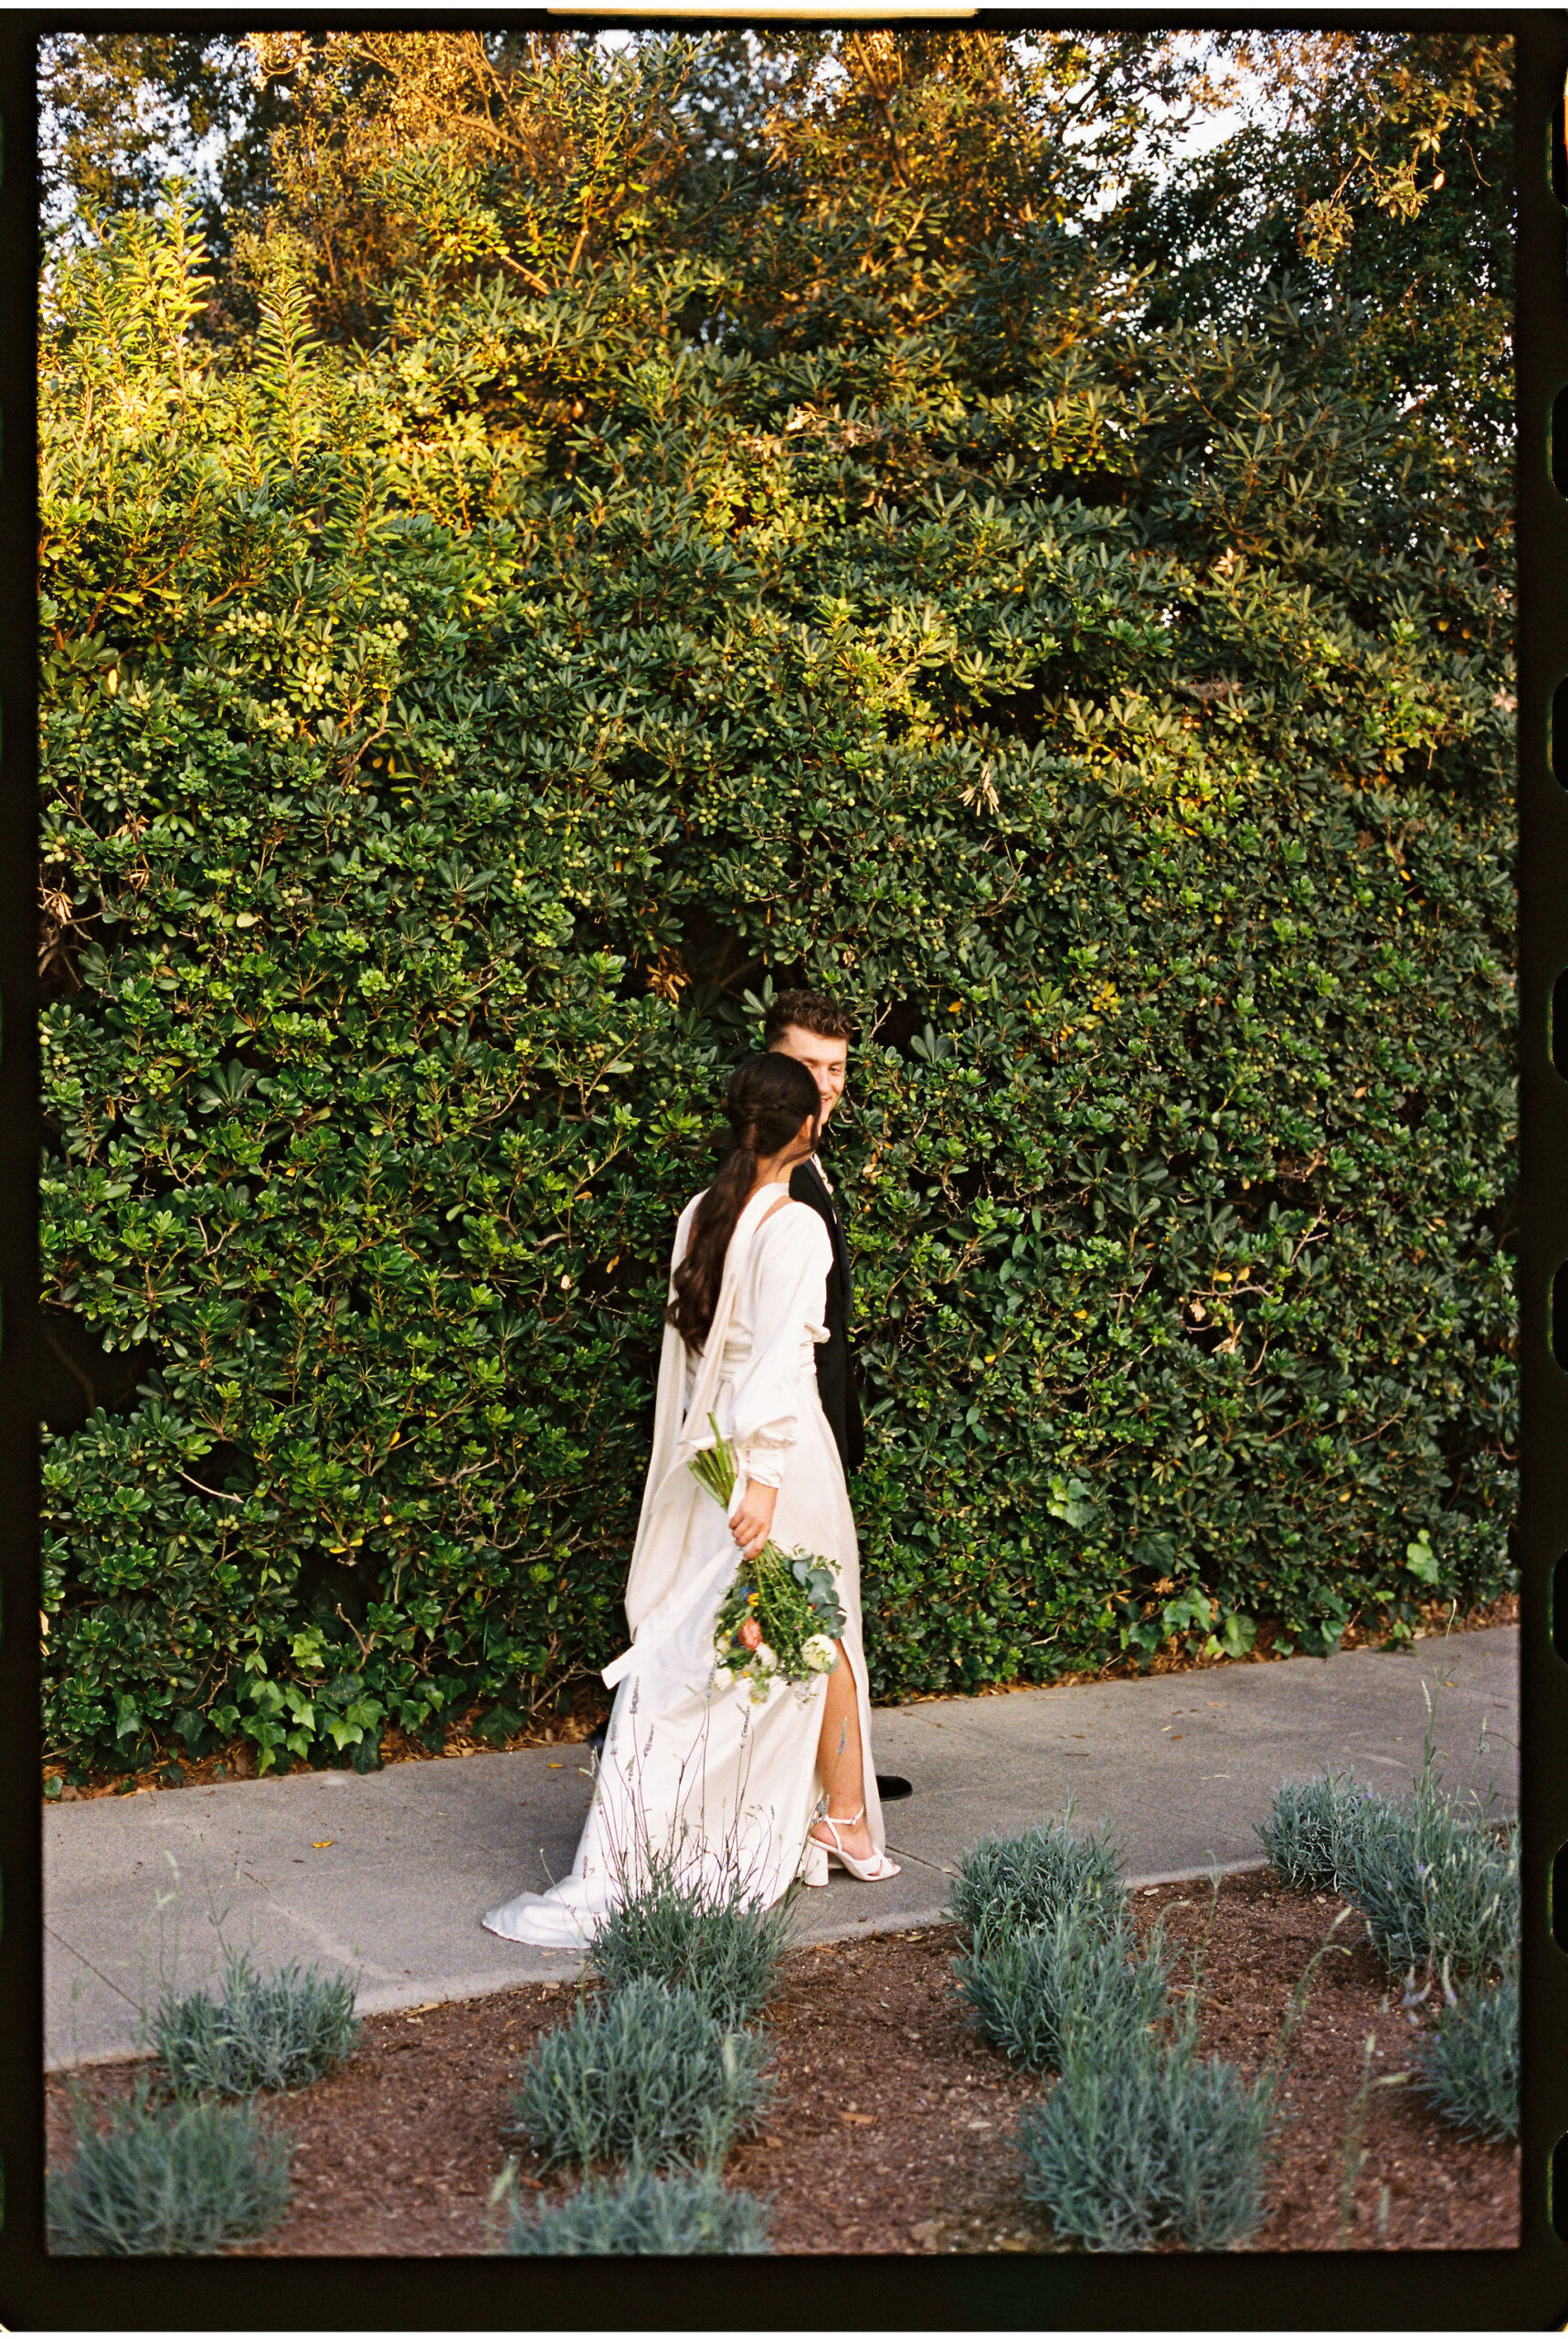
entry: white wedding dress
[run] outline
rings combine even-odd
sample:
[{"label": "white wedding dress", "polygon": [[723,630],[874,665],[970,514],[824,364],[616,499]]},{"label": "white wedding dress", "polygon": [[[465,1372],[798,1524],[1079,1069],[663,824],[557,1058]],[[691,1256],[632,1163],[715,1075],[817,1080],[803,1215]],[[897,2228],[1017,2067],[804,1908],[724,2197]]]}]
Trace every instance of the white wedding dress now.
[{"label": "white wedding dress", "polygon": [[[713,1324],[701,1355],[694,1360],[673,1326],[664,1328],[651,1462],[625,1599],[632,1646],[604,1670],[616,1693],[591,1805],[570,1874],[544,1893],[524,1892],[483,1917],[484,1927],[506,1939],[543,1946],[578,1946],[644,1872],[650,1850],[691,1881],[718,1886],[736,1878],[758,1906],[776,1902],[798,1875],[826,1882],[826,1850],[808,1835],[826,1783],[817,1770],[825,1677],[815,1677],[805,1698],[781,1683],[758,1706],[745,1683],[711,1689],[715,1620],[741,1559],[720,1505],[686,1466],[696,1448],[712,1444],[710,1413],[735,1452],[739,1470],[732,1510],[748,1476],[779,1487],[771,1540],[832,1561],[846,1624],[842,1638],[858,1694],[866,1824],[879,1850],[885,1839],[871,1762],[868,1685],[863,1651],[857,1543],[839,1454],[818,1397],[812,1345],[828,1338],[821,1321],[832,1242],[820,1216],[779,1184],[761,1188],[743,1209],[727,1250]],[[681,1214],[671,1274],[683,1255],[700,1195]]]}]

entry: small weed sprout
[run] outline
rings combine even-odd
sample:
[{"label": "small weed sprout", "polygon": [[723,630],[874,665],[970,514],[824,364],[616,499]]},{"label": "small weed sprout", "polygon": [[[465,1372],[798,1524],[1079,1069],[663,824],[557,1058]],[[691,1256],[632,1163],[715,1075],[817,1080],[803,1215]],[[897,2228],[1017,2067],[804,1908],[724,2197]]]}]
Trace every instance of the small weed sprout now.
[{"label": "small weed sprout", "polygon": [[674,2170],[662,2176],[641,2165],[609,2180],[588,2176],[567,2199],[526,2210],[515,2206],[500,2244],[501,2254],[560,2256],[572,2255],[759,2255],[768,2251],[768,2207],[748,2194],[726,2191],[713,2170]]},{"label": "small weed sprout", "polygon": [[1366,2112],[1373,2079],[1372,2066],[1376,2048],[1375,2034],[1368,2034],[1363,2042],[1361,2081],[1351,2107],[1341,2160],[1340,2193],[1339,2243],[1342,2249],[1347,2244],[1353,2217],[1356,2188],[1368,2154],[1362,2143]]},{"label": "small weed sprout", "polygon": [[1324,1937],[1298,1978],[1264,2069],[1277,2081],[1293,2039],[1304,2017],[1312,1981],[1318,1967],[1331,1949],[1347,1957],[1352,1953],[1348,1945],[1334,1942],[1333,1935],[1351,1912],[1343,1907],[1332,1920]]},{"label": "small weed sprout", "polygon": [[514,2101],[519,2128],[547,2165],[636,2160],[652,2166],[692,2155],[711,2167],[721,2165],[735,2135],[755,2126],[772,2084],[763,2073],[768,2052],[763,2038],[746,2029],[727,2030],[709,2013],[697,1993],[645,1976],[632,1980],[598,2002],[583,1999],[569,2021],[542,2037],[530,2054]]},{"label": "small weed sprout", "polygon": [[[1375,2032],[1364,2038],[1361,2082],[1351,2107],[1341,2160],[1339,2242],[1346,2248],[1353,2217],[1356,2190],[1369,2154],[1362,2143],[1367,2108],[1372,2088],[1403,2085],[1412,2077],[1408,2069],[1374,2076],[1372,2066],[1378,2049]],[[1386,2235],[1388,2189],[1384,2186],[1380,2192],[1379,2219],[1381,2234]]]},{"label": "small weed sprout", "polygon": [[289,1964],[270,1975],[257,1973],[245,1954],[229,1953],[221,1994],[165,1992],[153,2018],[153,2045],[176,2095],[246,2096],[258,2090],[281,2090],[302,2087],[321,2078],[351,2052],[359,2036],[352,1979]]},{"label": "small weed sprout", "polygon": [[210,2253],[226,2242],[257,2236],[277,2223],[289,2207],[291,2140],[265,2125],[255,2107],[209,2101],[150,2107],[145,2078],[100,2133],[79,2102],[74,2110],[77,2152],[68,2169],[48,2175],[47,2190],[48,2237],[50,2254],[71,2256],[186,2256]]}]

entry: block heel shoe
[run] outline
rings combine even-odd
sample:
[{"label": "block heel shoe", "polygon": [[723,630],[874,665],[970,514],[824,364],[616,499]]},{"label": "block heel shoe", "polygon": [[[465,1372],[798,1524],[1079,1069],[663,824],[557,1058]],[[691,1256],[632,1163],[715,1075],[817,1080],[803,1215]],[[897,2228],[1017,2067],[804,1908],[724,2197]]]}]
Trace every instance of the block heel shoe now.
[{"label": "block heel shoe", "polygon": [[814,1823],[814,1826],[824,1826],[832,1832],[834,1840],[830,1846],[813,1833],[810,1840],[825,1856],[827,1863],[836,1862],[860,1882],[873,1882],[891,1879],[901,1872],[899,1865],[889,1860],[884,1852],[874,1851],[869,1860],[859,1859],[843,1849],[839,1840],[839,1829],[855,1826],[865,1816],[863,1805],[852,1818],[836,1821],[826,1815]]}]

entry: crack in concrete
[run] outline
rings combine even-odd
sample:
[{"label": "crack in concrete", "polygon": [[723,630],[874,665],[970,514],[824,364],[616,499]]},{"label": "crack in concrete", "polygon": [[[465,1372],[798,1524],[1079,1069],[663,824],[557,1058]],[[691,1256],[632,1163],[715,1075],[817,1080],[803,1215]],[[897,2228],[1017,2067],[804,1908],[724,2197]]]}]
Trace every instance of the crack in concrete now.
[{"label": "crack in concrete", "polygon": [[142,2010],[140,2003],[96,1965],[55,1929],[46,1924],[43,1929],[46,1935],[74,1958],[105,1985],[140,2014]]},{"label": "crack in concrete", "polygon": [[269,1893],[266,1905],[275,1910],[341,1963],[388,1984],[399,1984],[405,1977],[390,1969],[381,1967],[323,1926]]}]

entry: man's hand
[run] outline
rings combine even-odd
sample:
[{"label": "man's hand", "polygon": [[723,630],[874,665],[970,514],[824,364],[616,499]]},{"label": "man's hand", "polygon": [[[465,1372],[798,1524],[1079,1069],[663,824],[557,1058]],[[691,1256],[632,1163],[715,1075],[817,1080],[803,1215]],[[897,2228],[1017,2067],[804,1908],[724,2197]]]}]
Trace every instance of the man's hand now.
[{"label": "man's hand", "polygon": [[776,1487],[749,1480],[744,1488],[739,1506],[729,1520],[731,1530],[746,1559],[754,1558],[769,1539],[778,1496]]}]

